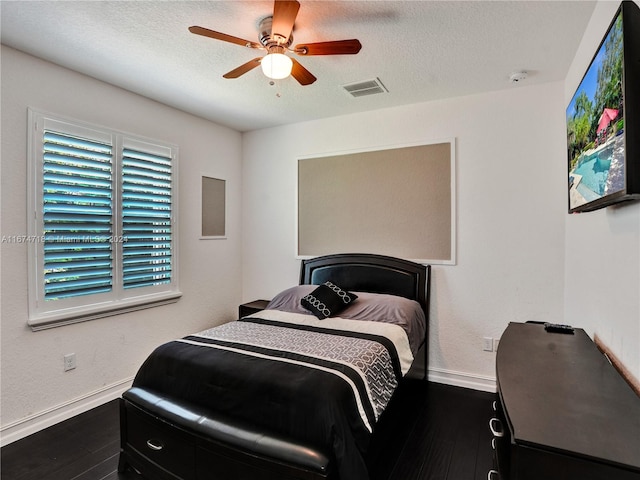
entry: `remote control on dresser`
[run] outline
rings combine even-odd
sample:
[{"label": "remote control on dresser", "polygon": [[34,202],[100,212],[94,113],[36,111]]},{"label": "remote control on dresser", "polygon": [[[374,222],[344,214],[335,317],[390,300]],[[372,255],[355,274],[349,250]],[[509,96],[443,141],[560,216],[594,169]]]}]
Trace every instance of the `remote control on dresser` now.
[{"label": "remote control on dresser", "polygon": [[574,329],[570,325],[560,324],[548,323],[544,323],[544,327],[547,332],[555,333],[568,334],[574,334]]}]

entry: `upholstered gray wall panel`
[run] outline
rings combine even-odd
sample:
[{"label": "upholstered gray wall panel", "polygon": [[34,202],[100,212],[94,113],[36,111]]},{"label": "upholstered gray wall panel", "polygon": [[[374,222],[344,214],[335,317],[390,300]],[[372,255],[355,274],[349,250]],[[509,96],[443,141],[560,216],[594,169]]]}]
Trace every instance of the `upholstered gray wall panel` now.
[{"label": "upholstered gray wall panel", "polygon": [[406,259],[453,262],[455,241],[452,228],[455,199],[452,183],[453,142],[300,159],[298,163],[298,256],[312,256],[344,252],[364,252],[390,255]]}]

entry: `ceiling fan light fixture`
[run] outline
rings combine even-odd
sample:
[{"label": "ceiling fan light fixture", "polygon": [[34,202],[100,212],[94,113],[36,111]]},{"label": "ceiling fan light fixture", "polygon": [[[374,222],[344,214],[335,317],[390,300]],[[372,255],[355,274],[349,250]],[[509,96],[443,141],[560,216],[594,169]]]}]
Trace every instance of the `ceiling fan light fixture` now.
[{"label": "ceiling fan light fixture", "polygon": [[258,22],[259,36],[259,43],[253,42],[237,37],[198,26],[189,27],[190,32],[199,35],[249,48],[265,50],[267,55],[263,57],[257,57],[222,75],[226,79],[238,78],[260,65],[266,77],[276,80],[283,79],[291,75],[300,85],[304,86],[312,84],[318,79],[297,61],[289,57],[285,53],[307,56],[340,55],[353,55],[358,53],[362,46],[358,39],[353,39],[317,42],[297,45],[293,48],[289,48],[293,41],[292,34],[301,2],[297,0],[274,0],[273,15],[266,16]]},{"label": "ceiling fan light fixture", "polygon": [[272,79],[283,79],[290,76],[293,65],[292,59],[282,53],[268,53],[261,61],[261,67],[265,76]]}]

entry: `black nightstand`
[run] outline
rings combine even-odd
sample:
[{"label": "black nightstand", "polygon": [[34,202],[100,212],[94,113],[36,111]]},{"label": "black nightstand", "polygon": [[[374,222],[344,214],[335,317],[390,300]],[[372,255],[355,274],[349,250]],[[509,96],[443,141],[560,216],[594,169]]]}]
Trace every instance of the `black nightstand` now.
[{"label": "black nightstand", "polygon": [[269,302],[269,300],[255,300],[250,302],[243,304],[239,306],[239,318],[240,318],[256,313],[265,309]]}]

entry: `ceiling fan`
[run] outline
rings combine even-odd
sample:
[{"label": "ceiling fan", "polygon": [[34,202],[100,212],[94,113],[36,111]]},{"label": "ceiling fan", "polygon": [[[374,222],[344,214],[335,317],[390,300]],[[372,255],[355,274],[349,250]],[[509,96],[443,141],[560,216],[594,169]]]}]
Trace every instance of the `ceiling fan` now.
[{"label": "ceiling fan", "polygon": [[333,55],[356,54],[361,50],[361,43],[356,39],[299,44],[290,49],[293,38],[291,34],[301,4],[296,0],[275,0],[273,14],[261,20],[258,26],[259,30],[259,43],[247,40],[198,26],[189,27],[190,32],[196,34],[232,43],[250,48],[266,50],[267,54],[262,57],[257,57],[223,75],[227,79],[237,78],[260,65],[265,75],[270,78],[275,79],[285,78],[291,74],[301,85],[309,85],[316,81],[316,77],[292,57],[286,55],[287,51],[301,56],[316,55]]}]

